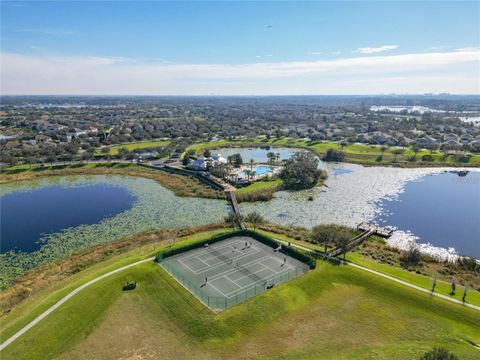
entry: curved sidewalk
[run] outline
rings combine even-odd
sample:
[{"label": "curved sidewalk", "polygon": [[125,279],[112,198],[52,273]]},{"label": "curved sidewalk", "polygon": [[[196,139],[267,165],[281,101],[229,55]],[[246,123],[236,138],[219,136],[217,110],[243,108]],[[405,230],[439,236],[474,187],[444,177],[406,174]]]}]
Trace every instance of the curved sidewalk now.
[{"label": "curved sidewalk", "polygon": [[[437,293],[413,284],[407,282],[390,275],[368,268],[357,264],[334,257],[329,259],[331,259],[340,263],[354,267],[388,279],[401,284],[409,287],[449,301],[480,311],[480,306],[475,305],[463,302],[457,299],[449,297],[445,295]],[[321,256],[325,257],[325,255],[307,247],[291,243],[290,242],[290,246],[298,248],[308,252],[312,252]],[[277,241],[285,245],[288,245],[287,242],[278,239],[274,239]]]},{"label": "curved sidewalk", "polygon": [[146,259],[118,268],[89,281],[75,289],[68,294],[37,317],[24,327],[1,344],[0,345],[0,351],[10,344],[18,338],[59,307],[76,294],[91,285],[101,280],[114,274],[129,268],[149,261],[153,261],[155,257],[150,258]]}]

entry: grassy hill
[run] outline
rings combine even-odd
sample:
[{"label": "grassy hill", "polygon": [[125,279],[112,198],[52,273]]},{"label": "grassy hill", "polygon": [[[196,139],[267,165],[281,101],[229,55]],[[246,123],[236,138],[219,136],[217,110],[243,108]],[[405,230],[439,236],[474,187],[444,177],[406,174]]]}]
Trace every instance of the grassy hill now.
[{"label": "grassy hill", "polygon": [[[82,291],[8,347],[1,353],[2,359],[72,359],[95,358],[113,359],[124,358],[229,359],[275,359],[414,359],[434,346],[445,346],[462,359],[477,359],[480,351],[470,343],[480,343],[479,312],[456,304],[452,304],[349,266],[336,265],[320,261],[317,269],[217,315],[209,311],[155,263],[146,263],[117,274]],[[115,266],[110,260],[74,276],[77,283]],[[32,311],[52,301],[45,293],[29,301]],[[137,290],[122,293],[121,285],[129,280],[138,280]],[[62,288],[56,287],[55,298],[66,291]],[[12,315],[20,316],[19,310],[15,309]],[[124,258],[122,264],[134,259]],[[140,258],[137,249],[134,258]],[[10,327],[16,322],[6,322]]]}]

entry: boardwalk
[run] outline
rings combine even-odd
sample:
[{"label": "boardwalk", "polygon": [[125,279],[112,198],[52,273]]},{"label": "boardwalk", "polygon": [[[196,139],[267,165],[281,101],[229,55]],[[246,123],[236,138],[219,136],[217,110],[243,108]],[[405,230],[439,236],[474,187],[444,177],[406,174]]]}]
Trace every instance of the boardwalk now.
[{"label": "boardwalk", "polygon": [[347,252],[358,246],[370,236],[375,235],[381,236],[387,238],[391,236],[393,232],[393,230],[385,228],[376,225],[365,223],[367,222],[363,222],[357,225],[357,229],[363,231],[362,233],[353,238],[345,248],[337,248],[330,252],[328,256],[337,256],[345,252]]},{"label": "boardwalk", "polygon": [[370,224],[365,222],[363,222],[358,225],[357,224],[357,229],[363,231],[372,231],[373,234],[383,237],[388,238],[392,235],[393,231],[392,229],[385,228],[374,224]]},{"label": "boardwalk", "polygon": [[[229,191],[227,192],[228,196],[229,200],[230,200],[233,212],[241,219],[241,215],[238,203],[236,198],[235,191]],[[239,223],[240,228],[244,230],[246,229],[246,226],[243,220],[240,220]]]}]

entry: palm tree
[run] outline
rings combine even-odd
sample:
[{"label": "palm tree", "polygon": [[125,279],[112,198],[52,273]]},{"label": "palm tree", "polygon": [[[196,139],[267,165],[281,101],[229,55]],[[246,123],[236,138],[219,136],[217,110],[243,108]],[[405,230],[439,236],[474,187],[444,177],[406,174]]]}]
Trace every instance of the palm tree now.
[{"label": "palm tree", "polygon": [[254,159],[250,159],[250,166],[251,166],[250,170],[253,171]]},{"label": "palm tree", "polygon": [[280,158],[280,153],[276,152],[278,153],[274,154],[276,155],[277,164],[279,162]]},{"label": "palm tree", "polygon": [[249,213],[245,219],[248,222],[252,224],[254,232],[255,230],[256,232],[256,228],[261,225],[266,221],[264,219],[259,213],[255,212],[251,212],[253,213]]}]

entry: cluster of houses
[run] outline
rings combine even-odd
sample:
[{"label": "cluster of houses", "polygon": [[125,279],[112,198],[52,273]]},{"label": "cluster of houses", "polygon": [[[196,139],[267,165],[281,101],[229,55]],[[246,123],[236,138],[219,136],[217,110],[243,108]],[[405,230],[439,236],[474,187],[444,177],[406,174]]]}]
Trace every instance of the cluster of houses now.
[{"label": "cluster of houses", "polygon": [[226,164],[227,160],[218,153],[212,153],[211,152],[210,157],[201,156],[187,164],[187,168],[198,171],[206,171],[209,166],[213,166],[221,164]]}]

